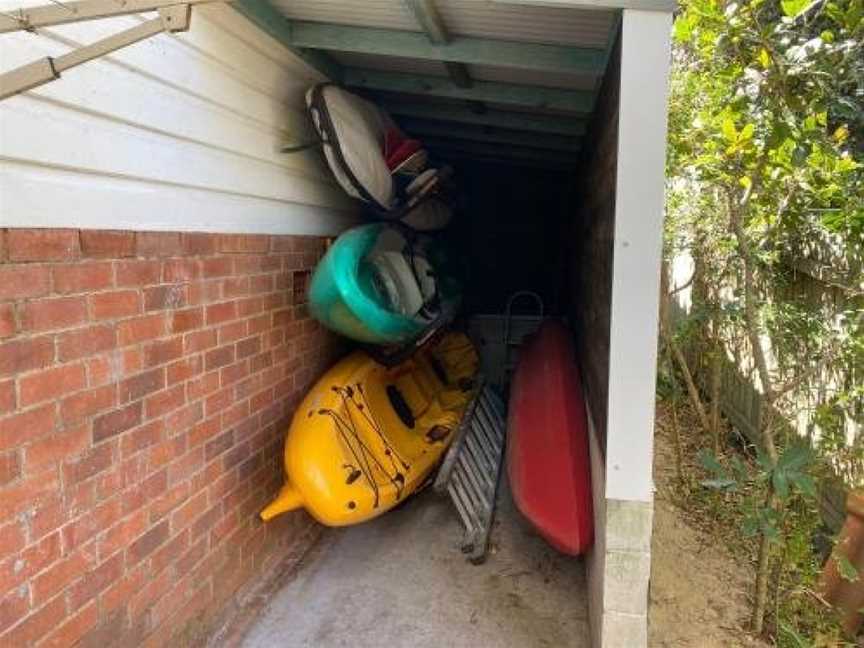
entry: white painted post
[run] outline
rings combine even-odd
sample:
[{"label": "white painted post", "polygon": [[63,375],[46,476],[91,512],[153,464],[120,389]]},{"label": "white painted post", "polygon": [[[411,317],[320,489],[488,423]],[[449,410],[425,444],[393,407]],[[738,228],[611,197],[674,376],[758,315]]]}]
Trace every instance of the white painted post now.
[{"label": "white painted post", "polygon": [[589,576],[592,582],[592,625],[594,645],[603,648],[644,648],[648,640],[648,592],[650,577],[653,488],[652,471],[659,283],[664,209],[664,185],[668,80],[670,64],[671,13],[625,8],[622,19],[616,192],[605,473],[605,506],[598,518],[597,543],[590,561]]},{"label": "white painted post", "polygon": [[606,466],[607,470],[606,493],[608,499],[652,501],[652,461],[659,281],[664,209],[664,187],[668,83],[670,60],[671,13],[636,10],[623,10],[614,248]]}]

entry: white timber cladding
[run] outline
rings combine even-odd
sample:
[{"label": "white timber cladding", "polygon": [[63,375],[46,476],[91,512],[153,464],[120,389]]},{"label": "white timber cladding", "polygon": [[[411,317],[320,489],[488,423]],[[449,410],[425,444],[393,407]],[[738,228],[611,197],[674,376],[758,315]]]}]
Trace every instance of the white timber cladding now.
[{"label": "white timber cladding", "polygon": [[622,22],[621,68],[611,317],[606,469],[606,499],[651,501],[653,497],[652,468],[659,283],[664,207],[664,184],[670,42],[672,14],[654,11],[624,10]]},{"label": "white timber cladding", "polygon": [[[308,141],[312,136],[304,111],[303,92],[322,77],[224,3],[195,6],[189,31],[181,34],[161,34],[66,72],[61,79],[0,102],[0,227],[63,227],[294,234],[335,234],[355,220],[356,204],[337,186],[315,150],[288,155],[279,152],[281,145]],[[149,13],[39,29],[37,33],[18,32],[0,35],[0,73],[46,56],[56,56],[140,24],[157,14]],[[0,12],[45,3],[0,0]]]}]

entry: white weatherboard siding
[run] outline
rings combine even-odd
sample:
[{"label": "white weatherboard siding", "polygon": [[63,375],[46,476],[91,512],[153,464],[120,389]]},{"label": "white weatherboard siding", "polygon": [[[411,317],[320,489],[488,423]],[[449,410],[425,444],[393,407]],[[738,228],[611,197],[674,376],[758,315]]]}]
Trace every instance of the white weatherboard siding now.
[{"label": "white weatherboard siding", "polygon": [[[162,34],[69,71],[59,80],[0,102],[0,226],[106,228],[290,234],[335,234],[353,221],[357,207],[334,182],[315,150],[289,155],[278,152],[281,145],[307,141],[311,136],[304,112],[303,92],[322,77],[225,4],[194,7],[190,32],[173,35]],[[101,39],[153,16],[149,14],[54,27],[35,33],[0,34],[0,72]],[[7,11],[23,3],[1,1],[0,10]]]}]

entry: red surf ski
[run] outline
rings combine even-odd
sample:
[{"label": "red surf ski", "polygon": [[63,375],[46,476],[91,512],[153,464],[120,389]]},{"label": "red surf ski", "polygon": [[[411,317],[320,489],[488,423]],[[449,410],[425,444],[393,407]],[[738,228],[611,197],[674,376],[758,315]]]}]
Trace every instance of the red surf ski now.
[{"label": "red surf ski", "polygon": [[508,421],[507,458],[508,475],[513,497],[518,509],[527,517],[546,540],[560,551],[575,555],[583,554],[593,541],[593,520],[587,422],[580,377],[575,361],[571,335],[562,322],[546,321],[522,350],[511,386]]}]

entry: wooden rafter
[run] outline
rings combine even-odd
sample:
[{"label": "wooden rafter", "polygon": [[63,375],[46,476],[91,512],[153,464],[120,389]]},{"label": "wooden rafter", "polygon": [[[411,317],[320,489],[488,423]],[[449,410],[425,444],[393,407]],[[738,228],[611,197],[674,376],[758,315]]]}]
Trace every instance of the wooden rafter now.
[{"label": "wooden rafter", "polygon": [[[405,0],[406,5],[411,9],[417,21],[433,44],[445,44],[449,42],[450,38],[434,4],[434,0]],[[464,88],[471,87],[472,81],[466,66],[462,63],[445,61],[444,64],[451,80],[456,86]]]},{"label": "wooden rafter", "polygon": [[547,108],[586,114],[591,111],[594,101],[594,93],[590,91],[573,90],[496,82],[474,81],[470,88],[460,87],[446,77],[425,76],[359,68],[345,68],[344,85],[373,90],[471,100],[538,108]]},{"label": "wooden rafter", "polygon": [[470,142],[448,139],[426,138],[423,143],[430,149],[439,153],[444,157],[448,153],[472,154],[485,157],[506,160],[530,160],[557,165],[575,164],[578,159],[574,153],[565,153],[534,148],[518,147],[510,145]]},{"label": "wooden rafter", "polygon": [[381,102],[384,108],[394,115],[415,117],[442,122],[452,122],[535,132],[556,133],[567,135],[582,135],[585,131],[585,122],[577,117],[492,110],[477,112],[465,106],[457,104],[437,104],[426,102],[412,102],[388,99]]},{"label": "wooden rafter", "polygon": [[430,120],[403,117],[398,120],[401,128],[411,135],[423,137],[447,137],[462,140],[512,145],[522,147],[530,147],[550,150],[575,152],[579,150],[582,140],[576,136],[543,133],[495,128],[466,124],[437,122]]},{"label": "wooden rafter", "polygon": [[514,68],[577,73],[601,74],[604,61],[604,49],[574,47],[570,46],[515,42],[481,38],[455,37],[445,44],[434,44],[423,34],[405,31],[310,22],[292,21],[288,40],[292,47],[371,54],[385,56],[395,56],[427,60],[456,62]]}]

